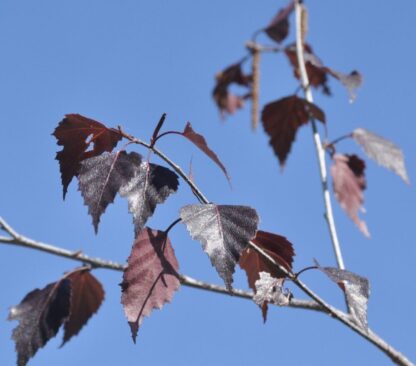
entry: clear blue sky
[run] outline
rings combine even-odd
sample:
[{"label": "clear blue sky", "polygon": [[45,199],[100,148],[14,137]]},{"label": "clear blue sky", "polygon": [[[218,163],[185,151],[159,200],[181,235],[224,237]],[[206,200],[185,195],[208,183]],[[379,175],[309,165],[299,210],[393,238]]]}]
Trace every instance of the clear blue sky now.
[{"label": "clear blue sky", "polygon": [[[187,170],[192,156],[196,182],[213,202],[251,205],[259,211],[262,229],[285,235],[296,245],[295,269],[309,266],[315,257],[324,265],[335,264],[324,222],[320,186],[310,128],[301,129],[283,174],[261,128],[255,133],[250,132],[249,107],[222,123],[211,97],[215,73],[245,55],[244,44],[253,31],[265,25],[285,1],[134,1],[29,1],[1,0],[0,5],[0,98],[1,102],[0,183],[0,215],[25,236],[124,263],[134,238],[126,203],[118,198],[102,219],[97,237],[74,181],[63,203],[58,165],[54,158],[57,147],[51,133],[65,113],[80,113],[113,126],[121,124],[128,132],[147,140],[162,112],[168,112],[167,128],[182,129],[188,119],[204,135],[226,165],[232,177],[232,191],[217,167],[188,143],[173,135],[159,145]],[[84,330],[62,349],[58,349],[61,339],[51,340],[29,364],[33,366],[58,365],[227,365],[279,364],[302,365],[390,365],[390,361],[378,350],[335,321],[317,313],[277,308],[270,309],[268,324],[263,326],[259,310],[251,302],[182,287],[171,303],[144,321],[135,346],[132,342],[120,303],[121,273],[98,270],[94,273],[106,286],[106,302]],[[316,103],[326,111],[330,136],[334,138],[361,126],[391,139],[403,148],[411,182],[416,182],[415,129],[414,121],[416,48],[415,1],[309,1],[310,44],[327,65],[342,71],[361,70],[365,82],[352,106],[344,89],[332,80],[333,98],[316,95]],[[369,326],[416,361],[415,264],[416,255],[415,194],[414,185],[406,186],[399,178],[368,160],[368,190],[365,194],[366,219],[373,238],[367,241],[335,203],[335,213],[347,268],[370,278],[372,290],[369,306]],[[64,272],[73,268],[77,263],[38,252],[0,245],[0,365],[10,366],[15,363],[14,345],[9,336],[17,323],[5,321],[9,307],[18,303],[28,291],[54,281]],[[170,234],[183,273],[221,284],[199,244],[191,240],[181,225]],[[262,64],[261,103],[291,94],[297,85],[283,55],[266,55]],[[196,201],[183,183],[180,191],[156,211],[148,226],[163,229],[178,216],[179,207]],[[307,273],[303,279],[331,303],[343,307],[343,299],[337,288],[318,273]],[[339,146],[343,152],[362,152],[347,141]],[[235,287],[246,287],[244,273],[237,271]]]}]

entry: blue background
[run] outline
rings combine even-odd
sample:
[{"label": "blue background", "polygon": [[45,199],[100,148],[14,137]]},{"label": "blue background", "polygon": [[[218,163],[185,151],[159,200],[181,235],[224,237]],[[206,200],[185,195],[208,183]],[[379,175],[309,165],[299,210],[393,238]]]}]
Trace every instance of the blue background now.
[{"label": "blue background", "polygon": [[[181,130],[188,119],[203,134],[227,167],[232,177],[232,190],[218,168],[189,143],[176,136],[167,137],[158,145],[187,170],[192,156],[195,180],[212,202],[251,205],[259,211],[262,229],[286,235],[294,244],[297,254],[294,267],[301,270],[316,258],[324,265],[335,265],[323,216],[323,206],[310,127],[300,130],[283,174],[261,128],[251,133],[249,106],[222,123],[211,97],[215,73],[244,56],[244,44],[255,30],[266,25],[285,1],[132,1],[34,1],[0,0],[0,127],[0,214],[20,232],[32,238],[104,258],[125,262],[134,238],[126,202],[118,198],[102,218],[98,236],[94,235],[90,220],[74,181],[63,203],[58,165],[54,158],[57,147],[51,133],[65,113],[79,113],[114,126],[121,124],[128,132],[148,140],[162,112],[169,113],[165,128]],[[121,273],[98,269],[95,274],[104,284],[107,297],[101,309],[76,338],[59,350],[61,333],[36,355],[29,365],[180,365],[271,364],[310,365],[391,364],[381,352],[339,323],[320,313],[272,307],[266,326],[256,306],[249,301],[182,287],[169,305],[143,321],[137,345],[133,345],[120,302]],[[361,70],[365,81],[354,104],[349,104],[346,90],[334,80],[330,82],[334,95],[330,98],[315,93],[316,103],[325,110],[331,139],[361,126],[388,138],[404,148],[410,180],[415,182],[414,123],[416,50],[415,1],[325,1],[309,4],[310,31],[308,39],[325,64],[340,71]],[[335,213],[347,268],[370,279],[372,288],[369,309],[369,326],[415,361],[415,278],[416,238],[414,185],[407,186],[396,176],[368,160],[368,189],[365,193],[366,220],[373,237],[367,241],[334,201]],[[14,345],[9,336],[17,323],[6,321],[9,307],[20,302],[28,291],[54,281],[64,272],[76,266],[76,262],[12,246],[0,245],[0,365],[15,364]],[[177,226],[170,235],[183,273],[212,282],[221,283],[198,243],[191,240],[182,224]],[[283,55],[264,55],[261,68],[261,104],[293,93],[297,84]],[[183,182],[180,191],[157,209],[148,226],[163,229],[178,216],[179,207],[196,201]],[[342,293],[320,273],[308,272],[302,277],[311,287],[336,306],[343,307]],[[340,143],[340,152],[360,152],[353,142]],[[234,286],[247,288],[245,275],[238,269]]]}]

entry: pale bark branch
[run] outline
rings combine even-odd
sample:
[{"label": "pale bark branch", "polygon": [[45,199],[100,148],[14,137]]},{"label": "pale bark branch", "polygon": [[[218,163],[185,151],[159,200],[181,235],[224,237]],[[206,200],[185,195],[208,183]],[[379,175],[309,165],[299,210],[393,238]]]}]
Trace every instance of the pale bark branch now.
[{"label": "pale bark branch", "polygon": [[[62,257],[85,264],[87,264],[94,268],[99,268],[120,271],[124,271],[126,265],[116,262],[95,257],[91,257],[79,251],[70,251],[61,247],[37,241],[22,235],[14,230],[4,219],[0,217],[0,228],[11,236],[9,237],[0,236],[0,243],[14,245],[32,249],[48,253],[57,256]],[[182,285],[221,294],[243,298],[252,300],[254,294],[250,291],[246,291],[239,289],[233,289],[230,291],[224,287],[198,280],[186,275],[180,275],[180,280]],[[322,307],[313,301],[298,299],[291,299],[289,307],[310,310],[323,311]]]},{"label": "pale bark branch", "polygon": [[[356,324],[353,320],[351,316],[331,307],[327,309],[327,304],[323,302],[300,281],[294,281],[296,285],[300,288],[325,309],[330,314],[377,347],[389,357],[394,362],[399,365],[409,366],[414,365],[407,357],[395,349],[370,329],[364,329]],[[325,216],[329,231],[333,248],[339,269],[345,269],[345,266],[336,229],[329,190],[325,157],[325,152],[317,126],[316,121],[311,117],[312,128],[314,141],[318,159],[325,209]],[[302,0],[295,0],[296,36],[296,51],[301,83],[307,101],[313,104],[313,97],[306,68],[304,56],[304,47],[302,33],[302,21],[303,7]]]},{"label": "pale bark branch", "polygon": [[[336,319],[375,345],[391,358],[395,362],[400,365],[407,366],[416,366],[402,354],[391,346],[375,333],[368,329],[361,328],[351,316],[337,309],[326,302],[310,289],[292,273],[278,263],[269,255],[250,240],[249,245],[283,273],[299,288],[313,300],[313,303],[317,304],[321,311]],[[179,174],[189,186],[193,192],[201,202],[207,204],[209,201],[190,178],[184,172],[181,167],[174,163],[170,158],[157,148],[126,133],[119,128],[124,137],[128,139],[132,142],[148,148],[161,158]],[[332,226],[329,220],[328,221],[331,235],[338,240],[336,235],[335,226],[333,222],[332,207],[330,204],[329,193],[327,186],[326,175],[325,156],[320,137],[315,125],[316,132],[314,135],[317,149],[319,148],[320,153],[323,157],[319,159],[321,172],[325,173],[323,182],[325,202],[326,206],[329,202],[329,214],[327,210],[327,219],[332,217]],[[344,266],[342,260],[340,265]]]},{"label": "pale bark branch", "polygon": [[[312,117],[311,122],[314,142],[318,159],[320,176],[322,187],[325,210],[324,216],[326,220],[329,231],[332,244],[338,266],[341,269],[345,269],[345,266],[339,241],[335,224],[332,206],[331,199],[328,187],[328,178],[325,157],[325,152],[317,126],[316,122]],[[296,49],[298,65],[301,79],[301,85],[304,91],[305,99],[312,104],[314,101],[305,64],[302,31],[302,6],[300,1],[296,1],[295,9],[296,17]]]}]

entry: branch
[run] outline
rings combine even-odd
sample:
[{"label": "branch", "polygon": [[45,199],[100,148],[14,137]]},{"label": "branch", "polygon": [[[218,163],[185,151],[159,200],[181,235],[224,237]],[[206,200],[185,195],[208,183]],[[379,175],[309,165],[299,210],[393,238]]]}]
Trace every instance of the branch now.
[{"label": "branch", "polygon": [[[400,365],[407,366],[416,366],[402,354],[391,346],[375,333],[368,329],[364,329],[357,325],[354,319],[349,315],[335,308],[326,302],[316,294],[297,278],[296,274],[290,272],[284,267],[277,262],[267,253],[250,240],[249,245],[266,259],[274,266],[284,273],[293,283],[313,300],[311,304],[314,304],[314,310],[319,310],[327,314],[336,319],[373,344],[385,353],[395,362]],[[119,127],[120,133],[130,141],[148,148],[161,158],[178,173],[190,187],[201,203],[209,204],[209,201],[189,177],[185,174],[183,170],[161,151],[155,147],[134,137],[126,133]],[[324,173],[323,178],[324,197],[327,210],[327,221],[329,225],[331,235],[338,241],[336,234],[329,193],[327,186],[325,159],[324,150],[321,143],[320,136],[314,123],[314,134],[321,170],[321,174]],[[203,283],[203,286],[196,286],[198,282],[197,280],[194,287],[206,290],[229,294],[227,290],[219,286],[211,285]],[[240,297],[246,297],[239,291],[234,290],[230,293]],[[184,284],[192,287],[192,283],[185,281],[189,278],[184,277]],[[311,97],[310,89],[305,86],[305,93],[308,89]],[[251,292],[248,298],[253,298]],[[342,257],[340,257],[342,266],[343,266]],[[301,308],[309,308],[302,306],[297,306]]]},{"label": "branch", "polygon": [[[41,251],[57,256],[62,257],[86,264],[90,265],[94,268],[99,268],[117,271],[125,271],[126,265],[119,263],[95,257],[91,257],[79,251],[72,251],[56,246],[31,239],[16,232],[4,219],[0,217],[0,228],[11,236],[7,237],[0,236],[0,243],[14,245]],[[222,286],[217,285],[204,282],[185,275],[180,275],[180,280],[182,285],[226,295],[252,300],[254,293],[238,289],[229,290]],[[297,299],[291,299],[288,307],[319,311],[324,311],[318,304],[312,301]]]},{"label": "branch", "polygon": [[[315,301],[311,301],[292,298],[288,306],[292,308],[312,310],[326,313],[340,321],[372,343],[389,356],[393,361],[399,365],[408,366],[415,366],[406,357],[396,350],[371,330],[366,331],[356,325],[350,316],[332,307],[310,290],[307,286],[297,279],[297,275],[290,273],[273,260],[267,253],[253,243],[249,243],[253,248],[259,252],[272,263],[286,273],[286,274],[300,289],[311,297]],[[15,245],[44,252],[90,265],[94,268],[100,268],[118,271],[124,271],[125,267],[123,264],[86,255],[79,251],[70,251],[66,249],[34,240],[17,233],[5,220],[0,217],[0,228],[11,236],[7,237],[0,236],[0,243]],[[229,290],[221,286],[200,281],[185,275],[181,275],[180,278],[182,285],[216,293],[252,300],[254,293],[237,289]]]},{"label": "branch", "polygon": [[[326,168],[325,153],[317,127],[316,121],[312,118],[311,120],[313,135],[319,166],[325,209],[325,216],[329,231],[333,248],[338,266],[339,269],[345,269],[345,266],[337,233],[328,186],[327,172]],[[296,22],[296,49],[298,65],[300,72],[301,80],[301,84],[304,91],[305,97],[308,102],[313,103],[313,97],[305,64],[303,48],[302,31],[302,8],[301,1],[296,0],[295,4]]]}]

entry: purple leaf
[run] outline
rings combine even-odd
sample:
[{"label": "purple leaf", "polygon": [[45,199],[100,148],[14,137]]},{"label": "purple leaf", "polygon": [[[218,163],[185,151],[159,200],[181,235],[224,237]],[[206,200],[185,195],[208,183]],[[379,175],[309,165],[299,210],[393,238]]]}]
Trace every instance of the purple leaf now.
[{"label": "purple leaf", "polygon": [[294,95],[267,104],[263,109],[261,118],[263,123],[263,127],[270,138],[269,143],[272,147],[279,160],[281,167],[283,167],[285,163],[298,129],[309,121],[311,117],[315,118],[325,124],[325,116],[323,111],[315,105],[305,100]]},{"label": "purple leaf", "polygon": [[[335,70],[324,65],[318,57],[314,54],[310,45],[305,44],[304,49],[304,54],[305,64],[310,84],[316,88],[321,87],[324,94],[330,95],[331,93],[327,81],[327,75],[330,75],[340,81],[346,88],[349,94],[350,100],[352,103],[356,97],[356,89],[362,85],[362,76],[359,72],[355,70],[347,74]],[[286,46],[285,52],[294,70],[294,74],[297,79],[300,79],[300,74],[295,45]]]},{"label": "purple leaf", "polygon": [[128,198],[129,210],[133,215],[136,236],[145,224],[147,220],[153,213],[157,204],[164,202],[170,194],[177,190],[179,182],[175,173],[164,167],[142,161],[142,156],[134,152],[128,154],[123,151],[111,154],[107,153],[82,161],[79,176],[79,189],[93,219],[93,225],[97,233],[100,217],[105,211],[108,205],[113,202],[118,191],[121,196]]},{"label": "purple leaf", "polygon": [[279,10],[278,14],[274,17],[270,23],[264,30],[269,37],[276,42],[281,43],[287,36],[289,32],[289,22],[288,18],[294,8],[294,2],[295,1],[291,0],[286,7]]},{"label": "purple leaf", "polygon": [[[81,160],[99,155],[106,151],[111,152],[122,138],[119,132],[112,128],[108,128],[104,125],[96,121],[77,114],[67,114],[52,134],[58,139],[57,144],[63,146],[63,150],[57,152],[56,158],[59,162],[63,187],[63,193],[64,199],[67,192],[67,189],[73,177],[78,175]],[[92,149],[87,151],[90,145],[94,145]]]},{"label": "purple leaf", "polygon": [[331,175],[333,179],[333,187],[336,199],[337,199],[341,206],[355,223],[363,234],[368,237],[370,236],[366,223],[358,218],[358,211],[363,210],[362,206],[364,199],[363,191],[366,187],[366,182],[364,174],[365,166],[364,161],[355,155],[348,155],[336,154],[333,158],[333,164],[331,167]]},{"label": "purple leaf", "polygon": [[161,309],[164,304],[171,301],[173,295],[180,285],[178,272],[179,266],[170,241],[164,232],[153,230],[147,227],[141,231],[134,244],[130,255],[128,259],[128,264],[123,276],[122,289],[122,297],[121,301],[123,305],[125,314],[131,328],[132,336],[135,343],[138,331],[144,316],[149,316],[153,309]]},{"label": "purple leaf", "polygon": [[18,320],[19,324],[13,331],[12,337],[16,343],[17,361],[17,366],[25,366],[30,358],[34,356],[39,348],[43,347],[50,339],[56,335],[60,327],[68,317],[70,313],[70,301],[71,285],[70,280],[65,279],[50,284],[41,290],[35,289],[26,295],[19,305],[11,308],[8,319],[11,320]]},{"label": "purple leaf", "polygon": [[208,204],[200,205],[189,205],[182,208],[180,212],[180,217],[190,233],[192,238],[201,242],[204,250],[208,255],[212,264],[216,269],[218,273],[224,281],[228,289],[231,289],[232,279],[236,263],[237,263],[243,250],[247,247],[249,242],[255,236],[259,219],[255,210],[249,207],[243,206],[235,206]]},{"label": "purple leaf", "polygon": [[185,137],[198,147],[202,151],[212,160],[218,165],[223,172],[226,177],[229,182],[231,180],[225,167],[219,159],[217,155],[209,148],[204,136],[194,131],[192,127],[190,122],[188,122],[185,127],[184,131],[180,134]]},{"label": "purple leaf", "polygon": [[62,346],[74,336],[78,334],[88,321],[98,310],[104,298],[104,291],[100,282],[92,275],[88,269],[80,269],[73,272],[66,277],[71,281],[71,297],[70,314],[64,325],[64,334]]},{"label": "purple leaf", "polygon": [[229,88],[231,84],[235,84],[249,88],[252,80],[251,76],[244,74],[241,68],[241,63],[237,63],[228,67],[216,75],[216,84],[212,93],[215,101],[223,117],[226,113],[233,114],[239,109],[243,107],[245,99],[250,98],[250,93],[242,96],[238,96],[229,92]]},{"label": "purple leaf", "polygon": [[346,270],[342,270],[334,267],[321,267],[315,260],[318,269],[325,273],[330,279],[339,285],[346,295],[348,303],[352,311],[352,314],[359,324],[359,325],[365,329],[368,327],[367,314],[368,299],[370,294],[369,283],[368,279]]}]

